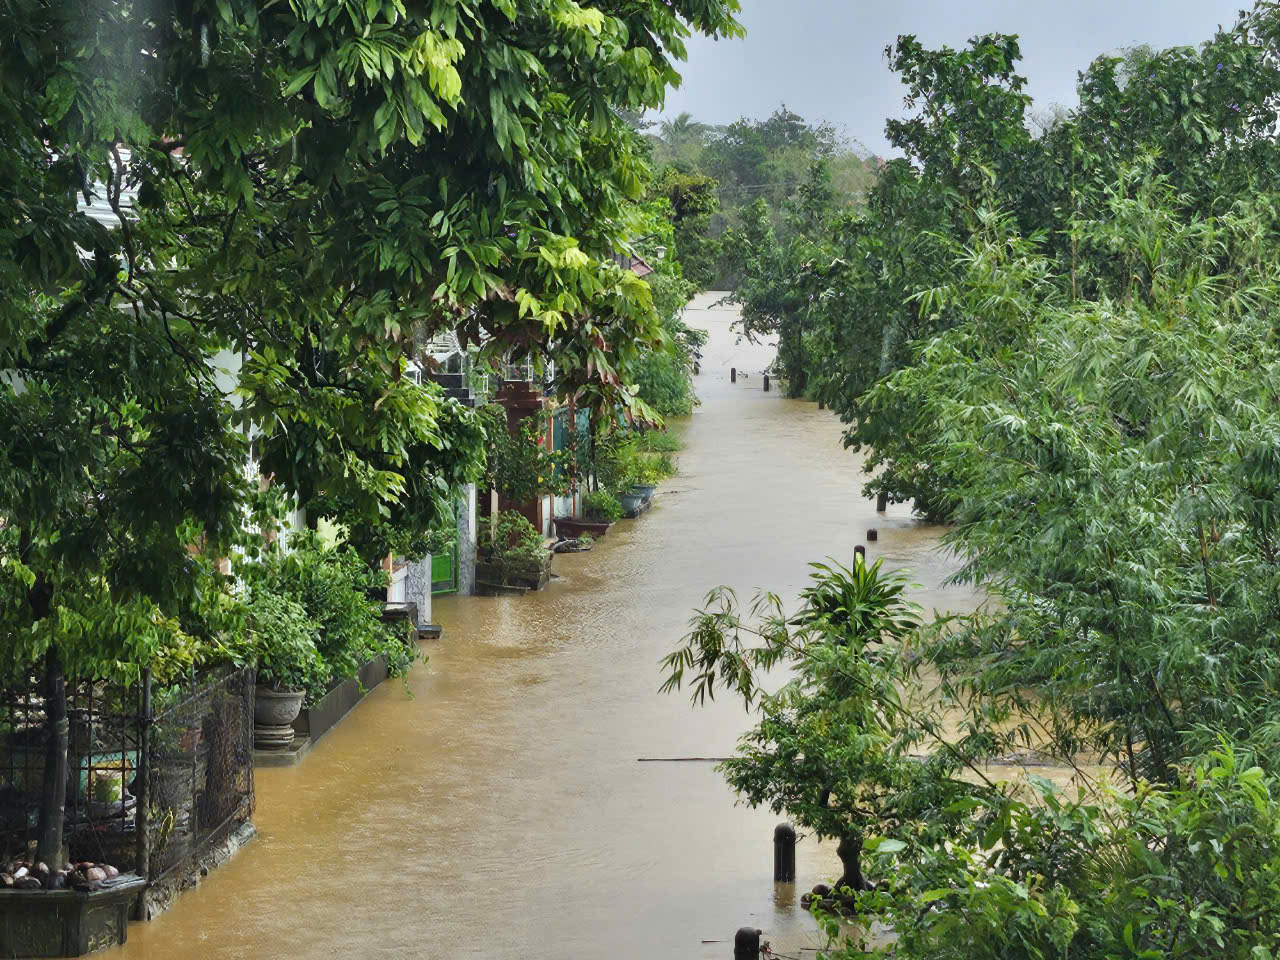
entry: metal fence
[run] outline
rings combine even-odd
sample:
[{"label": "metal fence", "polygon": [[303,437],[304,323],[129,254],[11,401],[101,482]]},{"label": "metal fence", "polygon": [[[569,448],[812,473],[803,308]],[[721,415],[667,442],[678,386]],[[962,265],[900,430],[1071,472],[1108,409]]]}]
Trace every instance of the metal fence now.
[{"label": "metal fence", "polygon": [[[171,686],[153,686],[147,675],[142,682],[128,686],[100,681],[76,681],[67,683],[68,744],[63,836],[69,860],[107,863],[155,881],[182,866],[248,819],[254,804],[252,757],[254,671],[227,668],[208,672]],[[0,860],[31,860],[36,844],[49,737],[43,685],[34,671],[0,693]]]},{"label": "metal fence", "polygon": [[253,764],[253,671],[227,669],[200,677],[196,682],[153,691],[149,757],[146,829],[148,878],[152,883],[178,868],[251,817],[254,801]]},{"label": "metal fence", "polygon": [[[67,684],[68,750],[63,836],[71,861],[105,861],[128,871],[137,867],[136,820],[138,802],[135,782],[145,727],[140,709],[142,689],[92,682]],[[43,682],[34,671],[0,694],[0,856],[5,860],[25,860],[33,858],[43,794],[48,736]]]}]

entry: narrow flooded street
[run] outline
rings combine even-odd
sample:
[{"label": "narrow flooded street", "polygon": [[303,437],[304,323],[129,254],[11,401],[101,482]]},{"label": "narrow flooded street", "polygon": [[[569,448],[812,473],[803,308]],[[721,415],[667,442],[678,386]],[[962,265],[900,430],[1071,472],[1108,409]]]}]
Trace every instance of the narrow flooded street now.
[{"label": "narrow flooded street", "polygon": [[[685,695],[659,696],[658,660],[674,646],[707,589],[725,582],[745,595],[762,586],[792,599],[807,577],[807,562],[832,556],[847,562],[870,526],[881,532],[868,555],[911,570],[925,609],[972,609],[972,593],[939,587],[949,570],[934,548],[937,529],[918,525],[901,505],[884,517],[861,494],[856,458],[840,446],[841,423],[827,411],[762,390],[760,372],[773,350],[738,343],[728,327],[735,314],[704,294],[686,314],[689,324],[712,332],[697,385],[703,404],[685,425],[679,476],[665,484],[649,514],[620,524],[589,553],[557,556],[550,588],[524,598],[446,598],[434,610],[445,635],[428,646],[429,665],[378,689],[298,767],[257,772],[259,838],[152,924],[135,924],[117,958],[418,958],[728,958],[734,929],[751,922],[788,954],[819,943],[814,925],[798,904],[798,892],[839,872],[834,850],[804,839],[798,847],[798,884],[775,891],[771,873],[773,814],[741,808],[709,762],[637,762],[641,759],[726,756],[752,718],[730,700],[694,710]],[[749,373],[731,385],[730,366]]]}]

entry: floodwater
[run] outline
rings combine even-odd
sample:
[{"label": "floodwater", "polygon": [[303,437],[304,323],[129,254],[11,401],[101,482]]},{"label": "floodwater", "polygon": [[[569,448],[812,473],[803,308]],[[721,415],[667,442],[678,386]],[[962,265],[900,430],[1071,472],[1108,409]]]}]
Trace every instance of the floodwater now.
[{"label": "floodwater", "polygon": [[[296,768],[258,770],[257,839],[151,924],[132,924],[129,943],[112,958],[299,958],[483,958],[491,960],[542,958],[728,958],[736,928],[755,924],[777,950],[805,957],[822,944],[812,921],[798,904],[799,893],[840,873],[833,845],[798,844],[796,885],[772,884],[772,830],[781,817],[741,807],[708,761],[640,762],[642,758],[722,757],[752,721],[739,703],[727,700],[694,709],[684,694],[660,696],[658,660],[678,643],[693,609],[716,584],[731,584],[745,598],[759,586],[793,600],[807,578],[807,563],[833,556],[846,563],[871,526],[880,531],[868,554],[912,571],[925,610],[971,610],[980,599],[968,590],[940,586],[952,567],[935,549],[938,530],[913,521],[904,505],[880,516],[862,495],[858,460],[840,444],[841,425],[830,412],[762,390],[761,372],[773,350],[738,342],[728,326],[737,314],[706,294],[692,305],[686,319],[712,333],[696,385],[704,403],[685,425],[679,476],[664,485],[650,513],[619,525],[589,553],[556,557],[557,582],[527,598],[438,598],[434,618],[445,634],[427,645],[429,664],[377,689]],[[730,366],[748,375],[731,384]]]}]

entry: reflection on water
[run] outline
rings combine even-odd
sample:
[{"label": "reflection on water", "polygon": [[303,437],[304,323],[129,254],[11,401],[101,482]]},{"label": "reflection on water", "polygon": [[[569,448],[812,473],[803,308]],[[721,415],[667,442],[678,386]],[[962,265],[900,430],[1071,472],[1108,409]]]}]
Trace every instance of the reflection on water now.
[{"label": "reflection on water", "polygon": [[[658,659],[680,638],[693,608],[715,584],[730,584],[744,594],[763,586],[793,599],[807,577],[806,563],[832,555],[846,563],[871,526],[881,534],[867,551],[911,570],[925,609],[971,610],[978,598],[969,591],[940,586],[951,568],[934,548],[938,530],[913,522],[905,505],[880,516],[862,495],[857,460],[840,445],[840,423],[827,411],[762,391],[760,373],[773,351],[737,342],[728,329],[732,311],[690,309],[689,321],[712,331],[697,385],[704,404],[686,426],[680,475],[663,488],[654,509],[638,521],[621,523],[589,553],[559,555],[553,568],[562,579],[526,598],[449,598],[438,603],[435,618],[445,629],[407,685],[392,681],[377,690],[296,769],[258,771],[258,839],[159,920],[134,926],[118,957],[293,958],[721,958],[730,955],[733,931],[748,922],[763,928],[775,947],[794,954],[819,942],[792,886],[771,883],[773,814],[741,808],[708,762],[638,763],[639,758],[725,756],[751,720],[738,703],[725,701],[694,711],[683,697],[659,697]],[[798,846],[798,885],[802,890],[839,872],[833,846],[821,847],[810,838]],[[731,365],[748,374],[730,385]]]}]

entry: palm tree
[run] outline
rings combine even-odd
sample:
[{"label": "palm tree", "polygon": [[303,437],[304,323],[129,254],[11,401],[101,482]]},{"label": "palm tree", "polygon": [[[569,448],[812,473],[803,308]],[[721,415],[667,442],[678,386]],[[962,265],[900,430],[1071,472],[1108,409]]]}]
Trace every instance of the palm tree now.
[{"label": "palm tree", "polygon": [[708,125],[694,121],[692,115],[688,112],[682,112],[673,119],[662,121],[660,125],[661,137],[668,144],[673,147],[678,147],[688,143],[702,142],[706,137],[710,129]]}]

